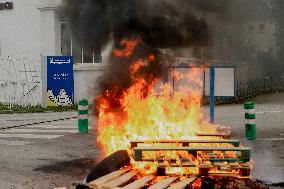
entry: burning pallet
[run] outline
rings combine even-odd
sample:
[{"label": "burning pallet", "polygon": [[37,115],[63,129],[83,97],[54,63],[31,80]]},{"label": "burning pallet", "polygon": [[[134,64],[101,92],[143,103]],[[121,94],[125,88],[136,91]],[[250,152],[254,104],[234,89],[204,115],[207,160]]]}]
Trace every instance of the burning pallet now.
[{"label": "burning pallet", "polygon": [[[133,157],[135,161],[159,161],[158,169],[158,173],[165,176],[165,169],[169,167],[198,167],[199,171],[199,175],[203,176],[212,174],[216,175],[216,174],[209,171],[213,169],[223,173],[223,175],[227,175],[238,172],[240,176],[250,176],[250,149],[246,147],[239,147],[240,143],[238,140],[164,140],[160,141],[132,141],[131,146],[133,150]],[[201,153],[206,154],[208,158],[205,162],[201,162],[197,165],[193,163],[188,159],[181,157],[178,161],[175,159],[168,160],[166,164],[164,163],[164,159],[159,157],[155,158],[145,158],[143,153],[152,152],[161,152],[164,151],[171,151],[175,152],[180,151],[186,152],[191,155],[198,159],[198,155]],[[213,152],[235,152],[237,155],[237,157],[226,157],[220,158]],[[178,146],[170,147],[155,147],[155,144],[173,144]],[[218,147],[219,144],[229,144],[233,147]],[[150,146],[142,147],[138,146],[138,144],[147,144]],[[203,147],[192,147],[191,144],[197,144]]]},{"label": "burning pallet", "polygon": [[[158,176],[150,175],[142,176],[138,176],[138,173],[130,168],[124,168],[113,172],[97,179],[89,183],[87,187],[94,189],[138,189],[142,188],[157,189],[183,189],[193,184],[199,178],[196,176],[182,176],[184,177],[176,176]],[[235,180],[235,184],[236,183],[244,187],[233,187],[236,188],[246,188],[241,180]],[[231,185],[234,183],[232,182],[229,184]]]},{"label": "burning pallet", "polygon": [[[225,138],[230,138],[230,134],[214,134],[214,136],[210,134],[200,134],[203,136],[216,138],[211,140],[205,139],[200,136],[194,140],[141,140],[131,141],[130,144],[132,152],[132,159],[136,162],[155,162],[157,166],[157,170],[153,173],[147,174],[143,173],[133,165],[127,165],[118,170],[113,171],[90,182],[85,184],[86,188],[101,189],[137,189],[141,188],[160,189],[183,189],[190,185],[194,185],[201,178],[232,179],[229,183],[236,183],[240,182],[245,188],[244,179],[251,179],[250,149],[246,147],[242,147],[239,140],[231,140]],[[200,161],[194,163],[185,157],[181,157],[177,162],[177,159],[164,159],[158,156],[145,156],[144,153],[159,153],[166,152],[168,151],[174,154],[179,151],[185,152],[195,159]],[[220,153],[233,152],[237,155],[234,157],[217,157],[216,152]],[[180,173],[171,173],[169,169],[185,169],[196,170],[192,172],[181,171]],[[199,158],[200,154],[206,155],[209,158],[205,160],[203,156]]]},{"label": "burning pallet", "polygon": [[[141,175],[138,171],[131,167],[128,167],[112,172],[93,181],[88,184],[89,188],[98,189],[117,189],[121,188],[128,189],[137,189],[146,187],[152,189],[162,189],[166,188],[173,189],[182,189],[191,184],[198,178],[206,176],[219,177],[225,178],[226,177],[230,177],[238,179],[245,179],[250,178],[250,149],[246,147],[240,147],[240,141],[236,140],[164,140],[156,141],[153,140],[149,141],[131,141],[131,148],[133,151],[133,158],[136,162],[155,161],[159,163],[155,174],[145,175]],[[199,152],[205,152],[211,155],[209,160],[198,165],[197,165],[185,160],[178,163],[173,160],[169,163],[165,164],[162,159],[143,159],[143,152],[149,152],[174,151],[185,151],[197,157]],[[166,173],[166,169],[170,167],[184,168],[191,167],[195,167],[198,171],[197,173],[185,174],[180,175],[176,174]],[[214,151],[233,151],[238,152],[239,157],[235,158],[219,158],[214,156]],[[233,147],[189,147],[193,144],[203,145],[222,144],[229,144]],[[176,147],[155,147],[155,144],[173,144],[178,146]],[[146,144],[151,147],[142,147]]]},{"label": "burning pallet", "polygon": [[137,177],[137,172],[134,171],[129,168],[123,168],[125,169],[118,170],[97,179],[89,183],[89,188],[96,189],[121,189],[119,188],[128,189],[139,189],[146,186],[150,189],[166,189],[164,188],[173,189],[182,189],[193,182],[193,181],[197,179],[197,177],[193,177],[181,178],[176,176],[162,177],[156,177],[152,175],[147,175],[143,177]]}]

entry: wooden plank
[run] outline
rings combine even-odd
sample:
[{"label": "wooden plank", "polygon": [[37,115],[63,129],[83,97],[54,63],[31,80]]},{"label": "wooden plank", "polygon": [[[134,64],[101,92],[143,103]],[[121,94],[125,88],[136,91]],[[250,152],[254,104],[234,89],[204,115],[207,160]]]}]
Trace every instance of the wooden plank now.
[{"label": "wooden plank", "polygon": [[139,189],[143,187],[150,181],[155,177],[152,175],[147,175],[149,176],[145,176],[134,182],[127,185],[121,188],[126,189]]},{"label": "wooden plank", "polygon": [[106,183],[102,185],[102,188],[107,189],[109,189],[120,186],[127,183],[128,181],[136,175],[136,172],[135,171],[131,171],[129,172],[124,174],[119,177],[114,179],[115,180],[111,180],[111,181]]},{"label": "wooden plank", "polygon": [[239,177],[239,175],[235,173],[226,172],[220,173],[222,172],[218,173],[211,173],[209,172],[208,176],[221,177]]},{"label": "wooden plank", "polygon": [[132,141],[129,143],[138,143],[136,144],[147,143],[145,144],[150,143],[150,144],[154,143],[234,143],[232,144],[237,143],[241,142],[238,140],[146,140],[144,141],[140,140],[142,141],[136,140],[138,141]]},{"label": "wooden plank", "polygon": [[[173,144],[182,144],[184,146],[188,146],[190,144],[195,144],[202,143],[206,144],[213,143],[218,143],[231,144],[237,147],[240,145],[240,141],[238,140],[147,140],[143,141],[141,140],[137,140],[135,141],[131,141],[131,149],[132,149],[138,146],[138,144],[168,144],[166,143]],[[203,135],[206,136],[208,135]],[[229,138],[228,136],[227,138]]]},{"label": "wooden plank", "polygon": [[162,162],[158,164],[158,167],[162,168],[169,167],[196,167],[196,165],[192,163],[187,161],[188,162],[181,162],[181,164],[172,163],[168,164],[165,164]]},{"label": "wooden plank", "polygon": [[151,189],[164,189],[168,187],[171,183],[178,179],[178,177],[168,177],[155,184],[148,188]]},{"label": "wooden plank", "polygon": [[120,176],[130,170],[130,167],[126,168],[112,172],[93,181],[89,183],[89,187],[91,188],[95,188],[108,182],[111,180],[112,180]]},{"label": "wooden plank", "polygon": [[250,148],[246,147],[137,147],[133,149],[136,151],[177,151],[175,150],[180,151],[250,151]]},{"label": "wooden plank", "polygon": [[218,137],[222,137],[227,139],[231,137],[231,134],[225,134],[219,133],[215,134],[211,133],[198,133],[197,136],[205,137],[209,136]]},{"label": "wooden plank", "polygon": [[167,189],[183,189],[188,185],[190,184],[198,178],[196,177],[190,177],[192,178],[187,178],[175,184],[174,184]]}]

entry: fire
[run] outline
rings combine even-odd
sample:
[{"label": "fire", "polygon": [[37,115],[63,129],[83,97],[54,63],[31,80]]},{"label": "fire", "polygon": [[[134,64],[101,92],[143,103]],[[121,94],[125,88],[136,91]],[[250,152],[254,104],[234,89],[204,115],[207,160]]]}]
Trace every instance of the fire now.
[{"label": "fire", "polygon": [[[217,126],[209,123],[204,117],[201,105],[202,95],[202,81],[198,79],[204,68],[192,69],[186,74],[174,70],[171,75],[179,80],[185,78],[191,81],[195,87],[189,88],[184,86],[175,92],[170,84],[162,84],[158,87],[163,93],[159,93],[155,90],[160,78],[153,78],[149,83],[149,78],[145,78],[140,72],[151,63],[156,60],[155,54],[149,54],[147,58],[141,58],[134,62],[130,67],[130,75],[133,84],[123,92],[123,95],[117,100],[122,108],[115,110],[110,110],[110,103],[107,98],[115,97],[115,90],[111,91],[103,91],[101,95],[97,97],[98,118],[97,122],[98,126],[98,141],[105,155],[109,155],[118,150],[128,150],[131,155],[130,145],[130,141],[139,140],[187,140],[198,139],[197,134],[205,131],[215,133]],[[185,157],[193,163],[197,163],[198,160],[185,152],[159,152],[157,153],[148,153],[148,157],[162,157],[165,164],[172,158],[177,159],[178,164],[180,157]],[[121,44],[125,48],[120,50],[114,50],[114,54],[119,57],[127,58],[131,56],[136,46],[142,43],[142,39],[134,39],[132,40],[123,40]],[[136,162],[132,160],[133,167],[141,171],[145,174],[150,174],[155,173],[158,165],[158,161],[152,162]],[[220,152],[215,152],[220,156],[226,156]],[[230,157],[234,154],[228,154]],[[177,171],[182,168],[176,168]],[[185,168],[190,170],[191,168]]]},{"label": "fire", "polygon": [[133,40],[128,40],[126,39],[122,41],[121,42],[121,46],[125,47],[121,50],[114,50],[114,54],[119,57],[130,57],[132,55],[133,51],[133,50],[138,44],[142,43],[142,40],[138,38]]}]

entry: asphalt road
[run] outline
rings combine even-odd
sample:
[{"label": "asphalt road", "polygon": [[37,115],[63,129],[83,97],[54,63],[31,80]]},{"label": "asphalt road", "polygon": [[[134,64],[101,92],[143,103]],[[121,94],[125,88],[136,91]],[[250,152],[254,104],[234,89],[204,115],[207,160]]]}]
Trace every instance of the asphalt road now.
[{"label": "asphalt road", "polygon": [[[252,99],[248,99],[248,101],[252,101],[256,103],[256,108],[257,140],[253,141],[249,141],[245,140],[245,124],[243,104],[239,104],[221,105],[216,107],[215,118],[215,124],[230,126],[232,131],[232,137],[235,139],[240,139],[242,144],[252,149],[252,158],[254,162],[254,169],[252,173],[254,178],[272,183],[284,182],[284,93],[275,93],[256,97]],[[205,114],[209,118],[209,109],[207,106],[204,110]]]},{"label": "asphalt road", "polygon": [[0,158],[0,188],[11,189],[33,188],[38,189],[52,188],[60,186],[65,186],[73,182],[84,178],[94,163],[94,158],[98,155],[93,145],[94,143],[95,133],[89,134],[79,134],[77,131],[77,120],[73,119],[68,120],[58,121],[50,123],[40,124],[0,131],[0,149],[1,153]]},{"label": "asphalt road", "polygon": [[[94,145],[96,134],[94,130],[88,134],[81,134],[77,133],[77,125],[75,119],[70,119],[49,123],[23,127],[0,131],[0,188],[13,188],[17,189],[28,188],[39,188],[43,189],[69,185],[84,178],[95,163],[95,159],[99,156],[99,152]],[[222,105],[216,107],[216,123],[232,127],[233,138],[240,139],[243,144],[252,148],[252,158],[254,161],[254,169],[252,174],[255,179],[264,180],[268,182],[284,182],[284,93],[278,93],[258,97],[252,100],[256,102],[257,122],[257,141],[246,141],[244,138],[244,127],[245,123],[244,118],[244,112],[242,104]],[[208,118],[208,107],[205,107],[205,113]],[[30,114],[24,116],[33,118]]]},{"label": "asphalt road", "polygon": [[0,114],[0,129],[11,127],[20,126],[30,124],[34,124],[38,123],[51,121],[63,119],[70,118],[77,116],[77,112],[73,111],[69,111],[71,112],[56,112],[36,113],[26,113],[6,114]]}]

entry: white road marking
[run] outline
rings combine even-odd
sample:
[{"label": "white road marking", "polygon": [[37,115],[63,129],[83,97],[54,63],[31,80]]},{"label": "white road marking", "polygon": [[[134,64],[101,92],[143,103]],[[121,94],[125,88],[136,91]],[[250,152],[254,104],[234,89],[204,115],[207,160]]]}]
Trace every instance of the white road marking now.
[{"label": "white road marking", "polygon": [[21,146],[31,144],[35,142],[21,141],[14,141],[4,140],[0,140],[0,145],[4,145],[17,146]]},{"label": "white road marking", "polygon": [[77,120],[75,121],[63,121],[49,122],[43,123],[46,124],[59,124],[70,125],[71,124],[72,125],[77,124]]},{"label": "white road marking", "polygon": [[261,138],[258,140],[271,141],[284,141],[284,138],[265,138],[261,139]]},{"label": "white road marking", "polygon": [[54,130],[40,129],[36,129],[32,128],[30,129],[17,129],[9,130],[5,130],[4,133],[12,133],[10,132],[17,133],[77,133],[77,130],[74,129],[70,130],[72,129],[66,130],[68,129],[64,130],[66,129],[62,130],[58,130],[52,129]]},{"label": "white road marking", "polygon": [[263,111],[261,112],[256,112],[256,114],[260,114],[269,113],[282,113],[282,111]]},{"label": "white road marking", "polygon": [[76,126],[65,125],[67,126],[59,125],[31,125],[33,126],[28,126],[28,128],[39,128],[54,129],[52,128],[57,129],[76,129],[78,128],[77,124]]},{"label": "white road marking", "polygon": [[[35,143],[35,141],[27,141],[24,139],[52,139],[64,136],[65,134],[72,133],[77,133],[78,131],[77,119],[74,119],[70,120],[54,122],[38,124],[28,126],[10,129],[0,131],[0,139],[4,139],[0,141],[0,145],[21,146],[22,146]],[[22,141],[20,140],[14,140],[11,138],[19,138],[23,139]],[[10,138],[13,140],[9,140]]]},{"label": "white road marking", "polygon": [[24,133],[26,134],[0,134],[0,138],[18,138],[33,139],[52,139],[57,138],[62,136],[64,135],[42,135],[32,134],[28,134]]}]

